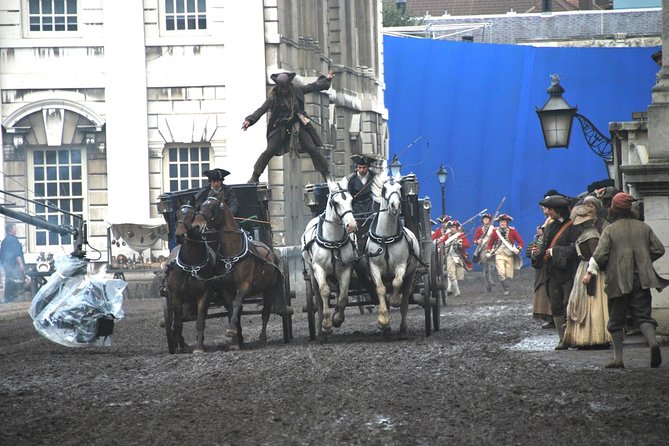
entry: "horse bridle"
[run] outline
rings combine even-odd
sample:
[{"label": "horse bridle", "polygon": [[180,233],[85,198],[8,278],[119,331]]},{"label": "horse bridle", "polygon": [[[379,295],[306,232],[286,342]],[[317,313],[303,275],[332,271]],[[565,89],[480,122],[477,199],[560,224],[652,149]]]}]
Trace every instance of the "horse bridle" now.
[{"label": "horse bridle", "polygon": [[347,210],[340,214],[338,209],[340,205],[334,199],[335,196],[339,194],[344,194],[344,199],[346,199],[345,195],[347,191],[343,189],[339,189],[341,190],[331,192],[328,202],[331,206],[337,216],[342,223],[345,215],[349,213],[353,214],[352,209]]}]

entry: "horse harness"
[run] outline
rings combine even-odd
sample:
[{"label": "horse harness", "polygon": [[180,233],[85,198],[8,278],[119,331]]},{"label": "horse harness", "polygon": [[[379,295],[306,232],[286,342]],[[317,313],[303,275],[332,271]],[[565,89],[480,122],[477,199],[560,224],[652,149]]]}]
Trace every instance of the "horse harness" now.
[{"label": "horse harness", "polygon": [[[331,221],[325,219],[325,214],[323,213],[319,215],[319,219],[314,230],[314,235],[312,239],[304,245],[303,251],[307,251],[311,256],[311,246],[315,243],[319,246],[330,251],[331,255],[331,261],[334,272],[335,260],[343,267],[345,267],[357,260],[355,254],[352,259],[346,262],[341,259],[341,248],[347,245],[350,245],[355,253],[355,247],[352,239],[348,235],[345,229],[342,238],[338,240],[328,240],[324,238],[323,231],[323,225],[322,223]],[[352,211],[346,211],[342,216],[348,212]]]},{"label": "horse harness", "polygon": [[428,265],[415,253],[413,245],[409,239],[402,223],[398,218],[397,223],[397,229],[394,235],[388,236],[381,236],[375,233],[378,222],[378,212],[372,220],[368,234],[367,245],[370,239],[371,240],[381,246],[379,248],[375,253],[367,253],[366,255],[368,264],[371,257],[377,257],[383,254],[386,262],[386,268],[389,268],[389,253],[388,246],[396,244],[402,240],[406,241],[409,252],[408,260],[413,257],[423,266],[427,267]]}]

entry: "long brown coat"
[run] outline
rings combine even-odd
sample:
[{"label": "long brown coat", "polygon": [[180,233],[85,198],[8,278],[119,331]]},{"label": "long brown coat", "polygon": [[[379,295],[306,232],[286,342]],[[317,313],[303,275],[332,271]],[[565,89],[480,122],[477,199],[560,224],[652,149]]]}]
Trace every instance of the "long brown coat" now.
[{"label": "long brown coat", "polygon": [[669,281],[659,276],[653,266],[653,262],[664,255],[665,249],[662,243],[647,224],[638,220],[630,218],[621,218],[604,228],[598,245],[593,256],[600,269],[606,271],[605,290],[609,298],[620,297],[633,291],[634,273],[638,271],[641,287],[645,289],[655,288],[660,290],[669,285]]}]

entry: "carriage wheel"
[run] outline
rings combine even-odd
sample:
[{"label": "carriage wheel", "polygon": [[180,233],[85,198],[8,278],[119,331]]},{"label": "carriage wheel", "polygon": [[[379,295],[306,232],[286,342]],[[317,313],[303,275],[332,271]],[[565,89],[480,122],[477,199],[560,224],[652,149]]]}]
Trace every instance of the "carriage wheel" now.
[{"label": "carriage wheel", "polygon": [[287,262],[284,261],[282,274],[283,274],[284,283],[283,296],[285,305],[284,312],[281,314],[284,343],[289,343],[292,336],[292,311],[290,311],[292,294],[290,288],[290,277]]},{"label": "carriage wheel", "polygon": [[433,327],[435,332],[440,330],[440,291],[441,287],[439,281],[438,281],[440,264],[439,263],[439,257],[436,251],[432,251],[430,268],[431,272],[430,289],[431,287],[431,295],[434,300],[434,303],[432,307],[432,317]]},{"label": "carriage wheel", "polygon": [[426,337],[431,335],[431,322],[432,324],[431,316],[431,312],[430,293],[431,295],[430,286],[430,277],[429,273],[425,273],[422,278],[423,281],[422,286],[422,290],[423,304],[425,315],[425,333]]},{"label": "carriage wheel", "polygon": [[436,257],[438,266],[437,267],[437,271],[439,294],[437,297],[440,297],[441,301],[441,304],[446,305],[447,301],[446,282],[447,284],[447,272],[445,271],[446,265],[443,252],[437,251]]},{"label": "carriage wheel", "polygon": [[169,354],[174,354],[176,349],[176,339],[173,330],[173,322],[174,318],[172,309],[169,302],[169,297],[165,296],[162,298],[164,317],[164,321],[167,340],[168,350]]},{"label": "carriage wheel", "polygon": [[316,325],[315,314],[314,295],[310,279],[305,282],[306,310],[307,314],[309,333],[309,340],[312,341],[316,339]]}]

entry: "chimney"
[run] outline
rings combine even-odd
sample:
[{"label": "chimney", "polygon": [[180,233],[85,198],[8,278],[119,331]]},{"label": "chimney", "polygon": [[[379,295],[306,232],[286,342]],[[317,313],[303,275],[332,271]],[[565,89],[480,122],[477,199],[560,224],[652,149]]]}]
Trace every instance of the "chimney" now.
[{"label": "chimney", "polygon": [[552,12],[552,0],[542,0],[542,12],[544,13],[548,12]]}]

